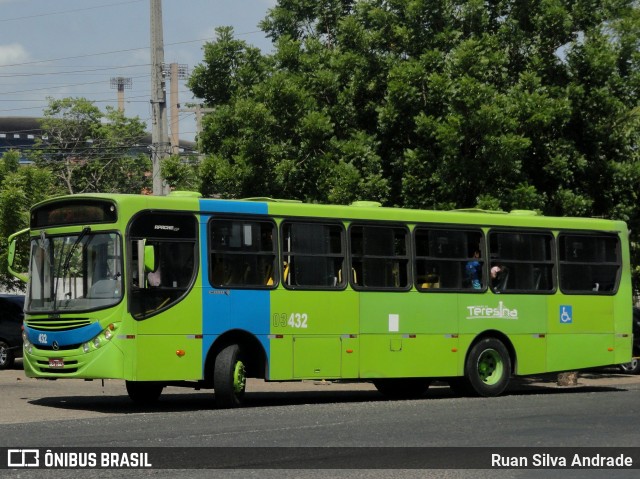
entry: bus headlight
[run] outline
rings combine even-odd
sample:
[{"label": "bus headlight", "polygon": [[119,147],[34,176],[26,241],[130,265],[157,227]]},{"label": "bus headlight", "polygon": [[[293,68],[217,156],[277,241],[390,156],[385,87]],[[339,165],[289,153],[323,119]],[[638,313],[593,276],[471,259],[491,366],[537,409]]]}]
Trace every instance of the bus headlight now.
[{"label": "bus headlight", "polygon": [[114,330],[117,329],[117,325],[111,323],[99,334],[92,339],[82,345],[84,353],[88,353],[93,349],[91,348],[98,349],[103,345],[103,341],[110,341],[114,336]]}]

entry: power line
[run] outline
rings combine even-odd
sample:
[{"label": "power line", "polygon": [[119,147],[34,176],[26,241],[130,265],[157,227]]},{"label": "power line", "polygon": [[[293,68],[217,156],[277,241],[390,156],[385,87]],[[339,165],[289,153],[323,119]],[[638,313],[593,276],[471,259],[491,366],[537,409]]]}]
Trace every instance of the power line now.
[{"label": "power line", "polygon": [[133,68],[140,67],[148,67],[151,65],[147,63],[148,64],[141,64],[120,66],[110,67],[102,67],[78,70],[73,70],[53,72],[29,72],[31,73],[24,72],[5,74],[0,74],[0,78],[8,78],[24,76],[29,76],[27,77],[36,76],[59,75],[72,74],[89,73],[108,70],[119,69]]},{"label": "power line", "polygon": [[147,0],[131,0],[127,1],[115,3],[99,5],[91,7],[79,8],[72,10],[61,11],[44,13],[25,16],[19,17],[0,19],[0,23],[12,21],[29,19],[43,17],[66,14],[98,9],[105,8],[127,4],[138,3]]},{"label": "power line", "polygon": [[[104,84],[104,80],[97,81],[91,82],[86,82],[71,84],[51,84],[55,88],[66,88],[70,87],[91,85],[98,84]],[[4,94],[27,93],[45,90],[50,90],[52,87],[44,87],[42,88],[38,88],[12,91],[8,92],[1,92]],[[147,75],[134,76],[133,79],[141,78],[145,78],[149,77],[149,74],[145,74]]]},{"label": "power line", "polygon": [[[103,52],[63,57],[53,59],[35,60],[34,61],[0,65],[0,68],[28,65],[43,63],[54,62],[64,60],[83,58],[129,52],[143,50],[147,50],[151,47],[145,46],[147,47],[141,47],[118,50]],[[204,42],[215,40],[215,38],[207,37],[209,38],[203,38],[170,43],[165,43],[165,46],[171,46],[189,43]],[[240,33],[234,33],[235,36],[239,36],[248,35],[256,33],[263,33],[259,30],[256,31]]]}]

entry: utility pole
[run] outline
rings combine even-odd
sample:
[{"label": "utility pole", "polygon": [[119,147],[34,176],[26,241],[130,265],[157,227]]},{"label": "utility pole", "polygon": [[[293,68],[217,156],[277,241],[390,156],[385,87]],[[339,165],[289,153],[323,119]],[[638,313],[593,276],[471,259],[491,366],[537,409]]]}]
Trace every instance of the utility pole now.
[{"label": "utility pole", "polygon": [[151,150],[153,185],[153,195],[160,195],[166,194],[160,170],[161,161],[167,156],[169,145],[167,127],[166,94],[163,68],[164,60],[162,17],[162,7],[161,0],[150,0],[150,24],[151,37],[150,41],[151,59],[151,96],[152,118],[152,141]]},{"label": "utility pole", "polygon": [[202,114],[215,111],[214,108],[206,108],[199,104],[194,107],[190,108],[180,108],[181,111],[188,112],[192,112],[196,114],[196,134],[200,134],[202,131]]},{"label": "utility pole", "polygon": [[173,155],[179,155],[179,123],[178,110],[180,107],[178,95],[179,88],[178,79],[186,79],[188,75],[188,66],[184,64],[171,63],[164,71],[169,74],[170,81],[171,123],[171,150]]},{"label": "utility pole", "polygon": [[132,78],[118,77],[111,77],[110,82],[111,88],[117,89],[118,95],[118,110],[122,113],[124,113],[124,89],[132,89]]},{"label": "utility pole", "polygon": [[[202,131],[202,117],[203,113],[213,112],[215,108],[206,108],[201,105],[202,104],[198,104],[191,108],[180,108],[181,111],[187,112],[191,112],[195,113],[196,117],[196,136],[199,136]],[[200,148],[198,147],[199,154],[198,156],[201,162],[204,157],[200,151]]]}]

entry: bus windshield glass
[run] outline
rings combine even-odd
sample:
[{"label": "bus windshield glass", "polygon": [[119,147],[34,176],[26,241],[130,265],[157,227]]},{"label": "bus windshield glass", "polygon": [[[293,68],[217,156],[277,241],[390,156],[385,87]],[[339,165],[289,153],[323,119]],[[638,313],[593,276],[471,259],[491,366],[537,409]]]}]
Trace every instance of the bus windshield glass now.
[{"label": "bus windshield glass", "polygon": [[92,310],[108,307],[118,303],[122,298],[122,256],[120,236],[114,233],[92,233],[87,226],[81,233],[65,236],[41,236],[32,240],[31,247],[30,282],[26,310],[33,313],[74,312]]}]

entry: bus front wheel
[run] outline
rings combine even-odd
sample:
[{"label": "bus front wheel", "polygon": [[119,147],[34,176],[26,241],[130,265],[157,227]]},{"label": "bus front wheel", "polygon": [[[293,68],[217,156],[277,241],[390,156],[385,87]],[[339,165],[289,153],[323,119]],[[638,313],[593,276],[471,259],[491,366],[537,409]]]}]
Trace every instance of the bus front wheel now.
[{"label": "bus front wheel", "polygon": [[218,408],[231,408],[240,406],[243,401],[246,385],[246,369],[245,364],[242,359],[242,352],[240,346],[236,344],[232,344],[222,349],[215,359],[213,383],[214,387],[214,391],[215,403]]},{"label": "bus front wheel", "polygon": [[511,372],[511,361],[508,350],[500,340],[493,338],[485,338],[474,345],[470,351],[466,361],[465,369],[467,378],[469,385],[477,395],[485,397],[491,397],[500,395],[507,387],[509,383]]},{"label": "bus front wheel", "polygon": [[162,384],[153,382],[137,381],[125,381],[127,392],[131,400],[140,405],[147,405],[155,403],[159,398],[164,388]]}]

